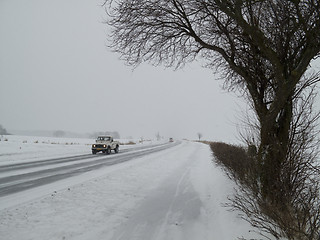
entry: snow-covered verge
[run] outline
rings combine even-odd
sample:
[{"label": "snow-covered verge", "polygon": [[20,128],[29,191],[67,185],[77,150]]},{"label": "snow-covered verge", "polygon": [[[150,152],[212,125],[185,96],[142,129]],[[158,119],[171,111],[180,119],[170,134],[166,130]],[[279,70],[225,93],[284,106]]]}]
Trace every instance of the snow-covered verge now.
[{"label": "snow-covered verge", "polygon": [[235,212],[231,212],[222,205],[233,191],[234,183],[225,176],[222,170],[212,164],[212,156],[209,147],[203,144],[188,142],[184,142],[175,147],[127,162],[111,166],[89,173],[90,177],[86,174],[77,177],[77,181],[64,181],[63,183],[50,186],[51,193],[34,199],[30,197],[27,201],[11,207],[0,210],[0,237],[7,240],[14,240],[72,239],[83,240],[87,239],[134,240],[197,240],[216,239],[222,240],[236,239],[241,236],[250,239],[262,239],[261,236],[251,231],[252,227],[246,222],[240,219]]}]

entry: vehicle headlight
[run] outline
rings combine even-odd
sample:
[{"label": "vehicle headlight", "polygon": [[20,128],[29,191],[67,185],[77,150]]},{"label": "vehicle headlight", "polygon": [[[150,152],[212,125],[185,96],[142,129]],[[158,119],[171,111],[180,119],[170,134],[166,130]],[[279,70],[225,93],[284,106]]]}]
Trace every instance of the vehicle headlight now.
[{"label": "vehicle headlight", "polygon": [[92,147],[96,147],[95,143],[94,145],[93,143]]},{"label": "vehicle headlight", "polygon": [[107,145],[103,145],[104,149],[106,146]]}]

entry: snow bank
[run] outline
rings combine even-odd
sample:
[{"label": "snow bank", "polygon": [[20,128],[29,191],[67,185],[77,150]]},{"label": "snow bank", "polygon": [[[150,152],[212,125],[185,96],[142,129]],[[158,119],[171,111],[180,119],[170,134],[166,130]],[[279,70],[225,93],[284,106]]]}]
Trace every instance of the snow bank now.
[{"label": "snow bank", "polygon": [[3,165],[12,163],[23,162],[40,159],[47,158],[67,156],[71,156],[91,153],[91,144],[95,141],[92,139],[83,139],[63,138],[41,137],[23,136],[10,135],[1,137],[0,146],[0,165]]}]

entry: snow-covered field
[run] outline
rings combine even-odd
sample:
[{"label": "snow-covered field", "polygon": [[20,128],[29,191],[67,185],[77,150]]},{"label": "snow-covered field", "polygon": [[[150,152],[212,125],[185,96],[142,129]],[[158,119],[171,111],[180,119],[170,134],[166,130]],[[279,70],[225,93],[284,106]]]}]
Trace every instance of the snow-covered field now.
[{"label": "snow-covered field", "polygon": [[[226,240],[244,237],[248,239],[263,239],[248,223],[238,217],[237,213],[228,211],[222,204],[226,202],[229,195],[233,192],[234,184],[225,175],[220,168],[212,164],[212,157],[209,147],[203,144],[185,141],[174,147],[126,162],[110,166],[44,186],[8,196],[0,198],[0,239],[13,240],[28,240],[59,239],[84,240],[88,239],[123,240]],[[90,153],[90,145],[93,140],[85,139],[48,139],[59,144],[42,143],[42,139],[26,138],[27,143],[20,142],[23,137],[16,137],[17,141],[13,141],[14,136],[9,136],[8,141],[0,141],[0,162],[3,166],[9,162],[31,161],[48,157],[58,157],[67,154],[73,155]]]}]

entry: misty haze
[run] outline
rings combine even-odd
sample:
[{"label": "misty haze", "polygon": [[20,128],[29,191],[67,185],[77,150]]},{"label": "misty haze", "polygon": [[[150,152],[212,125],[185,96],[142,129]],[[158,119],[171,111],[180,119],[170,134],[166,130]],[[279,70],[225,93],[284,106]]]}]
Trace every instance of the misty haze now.
[{"label": "misty haze", "polygon": [[320,74],[320,1],[260,0],[256,1],[242,0],[151,0],[147,1],[133,0],[27,0],[0,0],[0,239],[11,240],[58,240],[228,240],[232,239],[291,240],[320,240],[320,130],[319,126],[320,112],[319,90]]},{"label": "misty haze", "polygon": [[41,1],[6,1],[0,3],[1,20],[0,71],[1,86],[0,95],[1,124],[10,133],[23,135],[28,134],[47,135],[57,131],[70,132],[69,136],[89,136],[96,132],[111,132],[116,131],[124,138],[154,138],[158,132],[164,137],[197,139],[197,133],[201,131],[206,139],[234,142],[238,141],[236,128],[238,111],[244,106],[239,98],[220,89],[222,84],[211,70],[202,68],[201,63],[194,63],[176,71],[162,67],[154,67],[144,64],[134,69],[119,60],[119,56],[106,47],[109,28],[104,22],[106,18],[105,10],[99,5],[99,1],[61,1],[57,2]]}]

